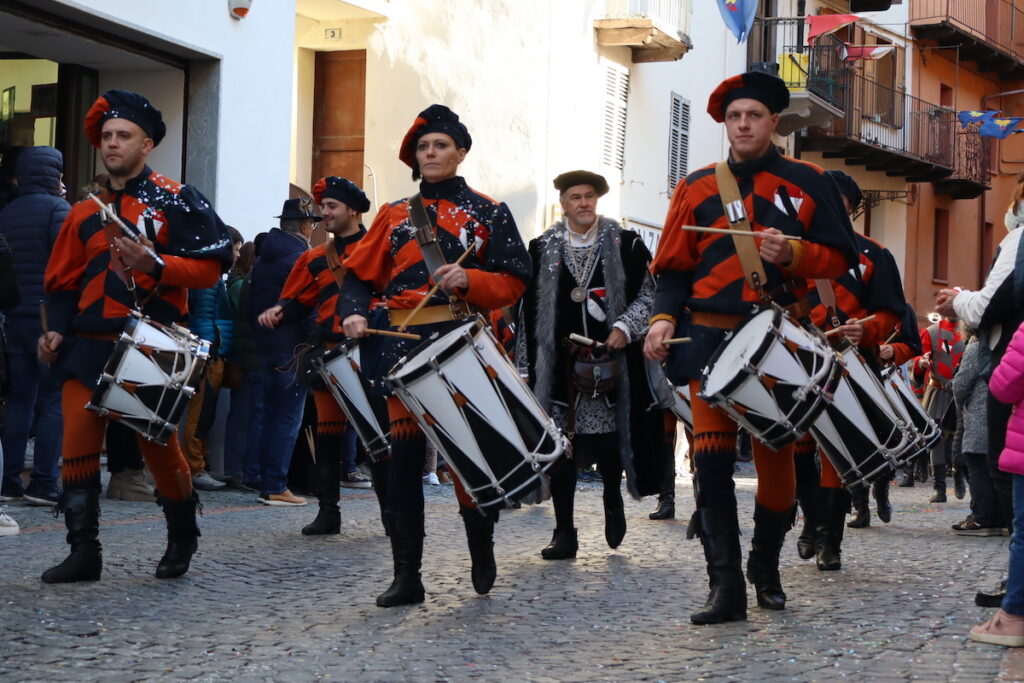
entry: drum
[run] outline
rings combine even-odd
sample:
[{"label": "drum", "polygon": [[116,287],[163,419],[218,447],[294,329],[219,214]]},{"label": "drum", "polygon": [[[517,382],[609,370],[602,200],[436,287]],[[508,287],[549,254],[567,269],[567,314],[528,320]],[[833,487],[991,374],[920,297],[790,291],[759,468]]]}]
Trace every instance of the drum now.
[{"label": "drum", "polygon": [[700,393],[701,398],[723,410],[774,451],[800,438],[829,403],[842,369],[836,355],[820,333],[810,331],[793,322],[780,308],[772,307],[754,313],[726,337],[703,372]]},{"label": "drum", "polygon": [[210,350],[210,342],[201,339],[177,323],[169,326],[153,321],[137,312],[133,312],[120,336],[99,380],[99,384],[86,408],[102,416],[119,421],[151,441],[165,446],[181,419],[205,372]]},{"label": "drum", "polygon": [[938,424],[926,412],[921,403],[913,393],[897,366],[891,365],[883,369],[882,376],[883,383],[892,403],[904,412],[919,438],[919,452],[909,455],[910,460],[919,453],[929,451],[941,438],[941,430]]},{"label": "drum", "polygon": [[686,430],[691,434],[693,433],[693,425],[690,390],[688,385],[671,385],[674,402],[670,409],[677,419],[682,422]]},{"label": "drum", "polygon": [[817,419],[810,430],[821,449],[830,460],[846,486],[866,485],[891,469],[902,465],[911,453],[917,453],[916,433],[892,404],[882,383],[851,344],[841,354],[843,373],[833,401]]},{"label": "drum", "polygon": [[371,461],[377,462],[389,451],[389,432],[387,428],[386,413],[382,415],[373,407],[383,399],[371,396],[368,383],[361,372],[359,343],[354,339],[339,344],[314,361],[314,367],[323,379],[330,392],[344,412],[362,442]]},{"label": "drum", "polygon": [[506,507],[528,494],[539,484],[541,472],[551,466],[567,449],[567,441],[509,362],[480,316],[461,323],[449,331],[432,335],[394,366],[385,378],[387,385],[411,412],[426,435],[443,454],[471,497],[481,508]]}]

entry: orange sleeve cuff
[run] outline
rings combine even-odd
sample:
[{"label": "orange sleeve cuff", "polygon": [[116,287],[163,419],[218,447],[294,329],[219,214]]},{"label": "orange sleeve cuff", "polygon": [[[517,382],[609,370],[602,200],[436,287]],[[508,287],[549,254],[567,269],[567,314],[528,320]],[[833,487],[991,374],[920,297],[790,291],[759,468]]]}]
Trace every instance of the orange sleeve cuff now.
[{"label": "orange sleeve cuff", "polygon": [[510,274],[501,272],[496,273],[475,269],[467,269],[466,273],[469,280],[469,285],[461,294],[471,304],[485,310],[495,310],[515,303],[526,289],[526,283]]},{"label": "orange sleeve cuff", "polygon": [[828,279],[835,280],[842,276],[849,267],[845,257],[839,249],[821,244],[811,242],[790,240],[789,245],[793,246],[794,256],[789,265],[781,268],[788,277],[815,279]]},{"label": "orange sleeve cuff", "polygon": [[649,324],[652,325],[661,320],[665,320],[671,322],[674,328],[678,324],[677,319],[669,314],[664,313],[658,314],[649,319]]},{"label": "orange sleeve cuff", "polygon": [[166,264],[160,276],[159,284],[163,285],[183,287],[194,289],[204,289],[214,286],[221,276],[221,262],[214,259],[194,259],[163,254],[162,257]]}]

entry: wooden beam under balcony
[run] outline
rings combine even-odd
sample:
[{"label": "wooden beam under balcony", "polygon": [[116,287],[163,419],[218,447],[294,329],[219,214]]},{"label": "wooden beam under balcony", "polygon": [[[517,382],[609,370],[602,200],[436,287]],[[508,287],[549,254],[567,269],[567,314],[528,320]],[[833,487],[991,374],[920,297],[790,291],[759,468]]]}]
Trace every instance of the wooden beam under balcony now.
[{"label": "wooden beam under balcony", "polygon": [[672,35],[658,27],[650,17],[635,17],[595,20],[594,24],[598,45],[610,47],[631,47],[633,63],[678,61],[693,47],[688,38],[682,34]]}]

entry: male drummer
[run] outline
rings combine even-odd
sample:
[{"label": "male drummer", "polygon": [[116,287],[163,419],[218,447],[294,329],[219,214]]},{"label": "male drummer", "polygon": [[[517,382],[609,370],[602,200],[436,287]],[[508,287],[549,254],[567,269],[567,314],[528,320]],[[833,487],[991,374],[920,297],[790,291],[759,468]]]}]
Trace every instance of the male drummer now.
[{"label": "male drummer", "polygon": [[[413,180],[421,179],[419,196],[382,206],[367,235],[345,260],[346,274],[338,304],[344,330],[351,339],[366,335],[372,292],[383,292],[391,327],[405,327],[425,340],[430,334],[457,326],[456,320],[475,309],[489,311],[513,304],[520,296],[531,273],[530,259],[508,207],[471,189],[457,171],[473,143],[467,128],[449,108],[435,103],[419,114],[401,142],[399,158],[413,170]],[[423,602],[425,595],[420,575],[424,530],[423,478],[426,438],[408,409],[394,396],[388,398],[391,439],[387,511],[394,562],[394,579],[390,587],[376,598],[376,605],[386,607]],[[456,481],[456,490],[472,562],[472,583],[480,595],[489,592],[497,575],[493,551],[493,532],[498,513],[494,509],[483,514]],[[415,341],[387,337],[379,359],[383,372],[415,347]],[[445,264],[431,270],[417,237],[433,233]],[[422,200],[427,225],[413,225],[409,204]],[[431,292],[433,281],[440,287],[420,310],[416,308]],[[455,262],[465,254],[462,265]]]},{"label": "male drummer", "polygon": [[[731,149],[726,166],[722,167],[723,180],[736,179],[743,202],[730,203],[730,214],[740,225],[743,212],[760,237],[731,236],[686,230],[683,226],[728,227],[714,164],[696,171],[679,184],[674,193],[652,269],[658,280],[651,324],[643,349],[649,358],[665,359],[669,350],[663,342],[675,335],[677,324],[689,308],[692,324],[686,335],[693,339],[680,363],[670,369],[669,379],[678,384],[689,380],[692,398],[697,509],[691,521],[703,544],[711,590],[705,606],[690,616],[693,623],[706,624],[746,619],[746,604],[733,477],[737,425],[726,414],[713,408],[698,396],[700,372],[725,337],[766,296],[794,311],[807,291],[806,278],[837,278],[858,260],[850,235],[852,231],[834,185],[817,166],[781,156],[771,140],[781,111],[787,107],[790,96],[783,81],[769,74],[749,72],[726,79],[711,94],[707,111],[717,122],[724,122]],[[758,604],[767,609],[784,609],[786,599],[778,572],[779,553],[792,518],[795,495],[795,477],[792,444],[774,451],[755,441],[753,452],[758,478],[754,515],[755,527],[746,576],[755,584]],[[749,250],[741,240],[753,240],[757,251]],[[732,194],[729,181],[724,186],[725,195]]]},{"label": "male drummer", "polygon": [[[888,339],[897,328],[907,309],[898,268],[890,252],[874,240],[854,232],[853,237],[859,251],[860,268],[844,272],[839,279],[812,281],[808,301],[812,304],[811,319],[815,325],[829,332],[832,343],[837,344],[845,340],[858,347],[862,356],[874,367],[877,347]],[[811,435],[805,435],[796,445],[797,496],[804,514],[804,527],[798,542],[798,554],[805,559],[815,556],[818,570],[837,570],[841,568],[841,546],[846,515],[850,505],[850,495],[825,453],[818,450]],[[836,183],[847,211],[851,215],[862,202],[862,192],[852,177],[838,170],[830,170],[824,174]],[[873,483],[882,522],[888,522],[892,515],[887,491],[892,476],[882,476]],[[866,486],[859,486],[852,492],[858,517],[869,517]],[[819,474],[815,454],[816,450],[821,453]]]},{"label": "male drummer", "polygon": [[[62,376],[64,492],[59,508],[64,510],[71,555],[41,576],[45,583],[61,583],[100,579],[102,566],[101,547],[98,539],[100,463],[106,420],[84,408],[93,396],[99,376],[132,309],[164,325],[186,320],[188,288],[211,288],[232,262],[232,248],[228,232],[208,201],[193,187],[176,182],[148,168],[145,159],[166,134],[161,115],[142,94],[112,89],[98,98],[85,117],[85,129],[89,142],[98,149],[110,179],[100,196],[128,226],[129,231],[139,230],[144,247],[131,239],[114,223],[104,226],[96,203],[88,199],[77,203],[66,218],[56,242],[45,275],[49,329],[39,340],[38,353],[43,362],[55,362]],[[175,434],[164,447],[140,438],[140,448],[157,485],[157,500],[167,520],[168,544],[155,572],[159,579],[184,575],[197,546],[196,506],[189,467],[180,450]]]},{"label": "male drummer", "polygon": [[[562,458],[549,470],[556,521],[552,542],[540,552],[545,560],[575,558],[578,546],[573,510],[577,468],[596,464],[603,480],[604,532],[609,547],[618,548],[627,529],[620,479],[625,468],[628,490],[635,496],[658,492],[663,466],[652,462],[649,470],[651,490],[640,491],[636,465],[663,453],[664,410],[647,408],[656,402],[649,389],[640,342],[647,327],[655,286],[648,270],[651,255],[637,233],[623,230],[617,222],[597,214],[598,199],[610,189],[604,176],[583,170],[565,172],[553,180],[565,216],[529,244],[534,274],[524,293],[517,354],[519,365],[529,372],[530,384],[541,405],[573,441],[573,459]],[[589,395],[575,390],[571,374],[574,359],[566,343],[572,333],[601,342],[614,360],[617,386],[605,393]]]},{"label": "male drummer", "polygon": [[[344,272],[341,262],[367,232],[360,219],[371,205],[363,191],[352,181],[334,175],[319,179],[313,189],[313,198],[321,207],[324,228],[328,234],[327,242],[302,253],[295,262],[283,287],[279,301],[259,315],[258,322],[265,327],[274,328],[280,323],[305,320],[314,309],[317,326],[309,341],[312,348],[306,354],[321,354],[345,338],[337,312],[337,299]],[[314,491],[319,501],[319,511],[314,521],[301,529],[303,535],[340,534],[340,502],[341,465],[347,418],[321,379],[311,378],[317,417],[315,445]],[[373,483],[383,512],[385,508],[386,484],[386,461],[373,466]]]}]

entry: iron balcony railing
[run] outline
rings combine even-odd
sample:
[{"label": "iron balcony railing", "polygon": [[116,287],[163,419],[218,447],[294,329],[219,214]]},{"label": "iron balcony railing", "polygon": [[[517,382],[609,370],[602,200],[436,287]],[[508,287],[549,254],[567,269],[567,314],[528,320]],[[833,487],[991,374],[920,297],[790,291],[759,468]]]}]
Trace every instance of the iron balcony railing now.
[{"label": "iron balcony railing", "polygon": [[851,74],[850,87],[846,92],[846,100],[842,107],[846,113],[845,117],[808,129],[808,136],[825,136],[849,138],[903,156],[950,169],[954,168],[954,144],[957,122],[955,113],[951,108],[940,107],[858,74]]},{"label": "iron balcony railing", "polygon": [[955,27],[961,32],[988,43],[1015,58],[1024,61],[1024,10],[1017,8],[1012,0],[913,0],[909,5],[909,17],[911,26],[945,23]]},{"label": "iron balcony railing", "polygon": [[748,62],[751,68],[775,73],[783,79],[791,91],[807,90],[837,108],[841,108],[847,92],[851,70],[845,61],[842,41],[830,34],[818,37],[811,46],[806,43],[806,21],[802,18],[758,18],[754,22],[748,42]]},{"label": "iron balcony railing", "polygon": [[692,13],[692,0],[607,0],[606,11],[606,17],[610,19],[634,17],[645,17],[651,19],[654,25],[671,35],[679,35],[688,39],[690,35],[690,24]]},{"label": "iron balcony railing", "polygon": [[991,177],[991,138],[979,136],[976,125],[968,129],[958,128],[956,133],[955,154],[956,154],[954,172],[946,180],[950,181],[963,180],[970,181],[982,186],[990,187]]}]

